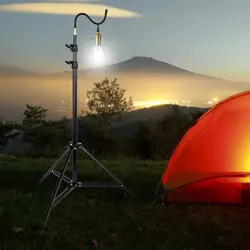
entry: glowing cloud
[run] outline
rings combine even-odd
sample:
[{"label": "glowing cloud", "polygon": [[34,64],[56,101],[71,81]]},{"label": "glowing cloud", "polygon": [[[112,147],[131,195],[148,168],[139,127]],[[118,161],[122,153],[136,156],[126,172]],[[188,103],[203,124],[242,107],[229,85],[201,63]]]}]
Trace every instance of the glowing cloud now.
[{"label": "glowing cloud", "polygon": [[108,17],[123,18],[130,18],[141,17],[138,13],[127,10],[122,9],[98,4],[76,3],[53,3],[43,2],[45,3],[39,2],[41,3],[24,3],[14,4],[0,5],[0,11],[10,12],[29,13],[39,13],[48,14],[71,15],[75,15],[80,12],[85,12],[90,15],[97,16],[103,16],[105,9],[108,9]]}]

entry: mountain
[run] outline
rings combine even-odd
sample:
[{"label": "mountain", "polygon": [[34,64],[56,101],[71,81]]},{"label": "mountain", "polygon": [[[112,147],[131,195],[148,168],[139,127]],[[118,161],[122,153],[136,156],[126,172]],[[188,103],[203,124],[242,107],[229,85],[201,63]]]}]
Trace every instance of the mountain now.
[{"label": "mountain", "polygon": [[[248,90],[250,86],[249,82],[236,82],[205,75],[189,71],[168,63],[157,60],[150,57],[142,57],[138,56],[115,64],[90,69],[78,70],[78,83],[79,111],[86,107],[86,91],[93,88],[93,82],[101,81],[107,77],[112,81],[115,77],[122,88],[126,89],[126,96],[131,96],[136,103],[148,101],[168,101],[175,100],[180,104],[185,101],[189,101],[191,106],[204,106],[204,102],[210,101],[214,98],[221,100],[229,96],[242,91]],[[67,71],[51,74],[40,74],[35,72],[31,72],[17,68],[0,65],[0,116],[11,118],[16,116],[16,110],[23,110],[25,104],[41,104],[50,111],[50,118],[58,118],[64,116],[71,116],[72,72],[66,64]],[[10,107],[10,109],[2,107]]]},{"label": "mountain", "polygon": [[142,57],[138,56],[122,62],[106,66],[93,69],[79,71],[79,75],[84,79],[88,79],[90,81],[99,81],[106,77],[113,78],[118,78],[119,82],[135,100],[165,99],[172,100],[191,100],[194,105],[201,105],[205,101],[212,100],[212,98],[216,97],[220,100],[239,92],[244,91],[249,89],[250,85],[248,82],[240,82],[232,81],[189,71],[190,70],[183,69],[168,63],[157,60],[150,57]]},{"label": "mountain", "polygon": [[[173,65],[165,62],[154,59],[151,57],[136,56],[127,60],[117,63],[111,65],[101,66],[94,68],[82,70],[78,70],[79,74],[85,75],[94,74],[103,74],[127,73],[132,74],[130,73],[162,74],[171,75],[200,77],[202,78],[224,82],[228,83],[232,81],[211,76],[201,74],[190,71]],[[0,76],[6,75],[17,76],[21,75],[24,76],[38,76],[49,77],[56,76],[56,77],[68,75],[68,76],[73,73],[69,70],[61,72],[49,74],[40,73],[32,71],[25,70],[19,67],[9,66],[0,63]],[[241,81],[233,82],[238,84],[243,85],[250,84],[247,82]]]},{"label": "mountain", "polygon": [[[231,82],[230,80],[222,79],[193,72],[173,65],[165,62],[154,59],[151,57],[136,56],[127,60],[117,63],[110,65],[101,66],[93,68],[82,70],[78,70],[79,74],[83,74],[114,73],[146,73],[159,74],[157,73],[172,75],[170,74],[178,75],[202,77],[215,80],[227,82]],[[66,70],[66,71],[49,74],[40,73],[32,71],[25,70],[19,67],[10,66],[6,65],[0,63],[0,76],[5,75],[24,75],[31,76],[29,75],[45,76],[50,77],[52,76],[71,75],[71,70]],[[249,83],[242,81],[238,84],[244,84]]]},{"label": "mountain", "polygon": [[130,72],[128,73],[134,72],[147,71],[153,73],[164,73],[169,74],[176,73],[180,74],[181,73],[192,73],[188,71],[177,67],[168,63],[153,59],[152,57],[142,57],[138,56],[112,65],[104,66],[99,67],[95,69],[91,69],[90,71],[96,72],[102,70],[109,71],[107,72],[111,71]]},{"label": "mountain", "polygon": [[[137,56],[127,60],[111,65],[98,67],[93,69],[85,70],[80,71],[83,73],[103,73],[101,72],[110,73],[137,73],[147,73],[155,74],[174,75],[189,77],[198,77],[202,79],[210,80],[214,80],[228,83],[232,81],[215,77],[202,74],[193,72],[162,61],[156,60],[151,57],[145,57]],[[237,81],[233,83],[245,85],[250,83]]]}]

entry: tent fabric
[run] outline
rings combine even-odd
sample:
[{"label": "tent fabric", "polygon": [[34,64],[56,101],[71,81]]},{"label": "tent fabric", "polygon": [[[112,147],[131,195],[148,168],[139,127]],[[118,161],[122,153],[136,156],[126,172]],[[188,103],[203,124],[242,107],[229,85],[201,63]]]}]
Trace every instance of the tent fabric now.
[{"label": "tent fabric", "polygon": [[230,97],[219,103],[212,108],[201,117],[197,122],[184,136],[175,150],[168,163],[165,171],[162,177],[162,184],[166,192],[166,199],[169,200],[187,201],[188,200],[196,202],[208,200],[208,202],[234,202],[238,203],[242,201],[243,184],[250,183],[250,91],[246,91]]}]

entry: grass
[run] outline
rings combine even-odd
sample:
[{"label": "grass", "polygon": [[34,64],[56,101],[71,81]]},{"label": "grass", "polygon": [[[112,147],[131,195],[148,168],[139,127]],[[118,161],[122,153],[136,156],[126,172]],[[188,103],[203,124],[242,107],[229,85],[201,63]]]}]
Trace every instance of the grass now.
[{"label": "grass", "polygon": [[[56,179],[52,177],[48,178],[40,187],[37,182],[47,168],[54,161],[46,159],[26,159],[11,157],[1,157],[0,163],[0,249],[28,249],[33,250],[42,249],[61,250],[68,249],[73,250],[77,249],[132,250],[199,249],[205,250],[220,249],[250,249],[250,207],[195,205],[162,206],[158,203],[151,204],[154,200],[153,194],[165,166],[165,162],[143,162],[137,161],[105,162],[106,166],[133,191],[133,198],[127,198],[121,194],[121,190],[105,190],[79,189],[70,194],[60,205],[53,209],[47,225],[49,230],[40,236],[36,228],[41,225]],[[105,178],[98,169],[94,168],[86,159],[79,161],[79,179],[84,180],[101,180]]]}]

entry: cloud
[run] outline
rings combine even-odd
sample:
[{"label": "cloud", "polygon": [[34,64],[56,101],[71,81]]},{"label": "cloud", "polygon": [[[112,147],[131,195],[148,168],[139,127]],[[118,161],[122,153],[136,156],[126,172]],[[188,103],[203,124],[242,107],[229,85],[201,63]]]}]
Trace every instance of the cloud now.
[{"label": "cloud", "polygon": [[64,15],[75,15],[81,12],[85,12],[93,16],[104,16],[104,10],[108,8],[108,17],[121,18],[131,18],[140,17],[140,14],[128,10],[112,7],[105,5],[98,4],[78,3],[55,3],[42,2],[38,3],[26,3],[12,4],[0,5],[0,11],[8,12],[31,13],[55,14]]}]

